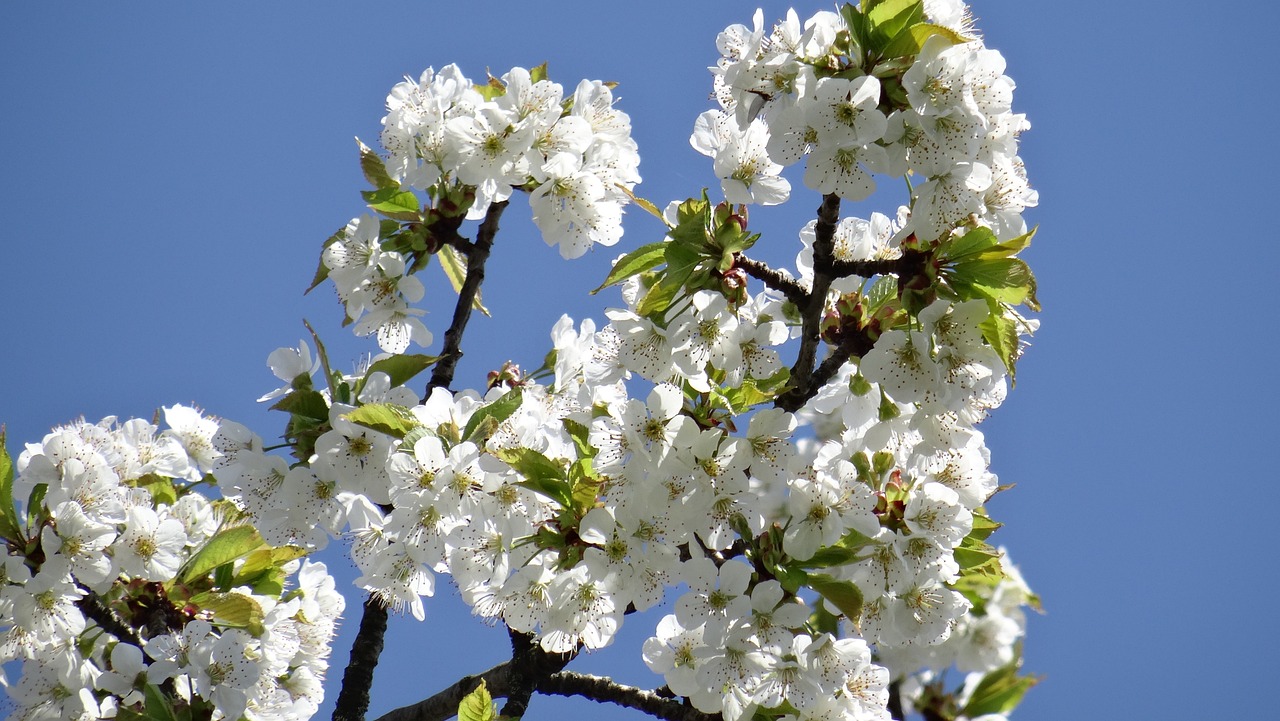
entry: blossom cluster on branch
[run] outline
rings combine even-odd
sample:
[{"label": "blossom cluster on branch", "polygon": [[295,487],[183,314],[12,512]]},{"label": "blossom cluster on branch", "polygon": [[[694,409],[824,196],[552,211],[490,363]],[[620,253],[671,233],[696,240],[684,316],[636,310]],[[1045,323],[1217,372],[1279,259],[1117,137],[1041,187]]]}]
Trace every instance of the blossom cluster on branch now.
[{"label": "blossom cluster on branch", "polygon": [[[794,11],[773,27],[732,25],[719,35],[712,87],[720,107],[697,117],[690,143],[712,160],[725,201],[702,194],[660,208],[634,194],[640,155],[607,83],[583,80],[569,96],[540,66],[473,83],[454,65],[396,85],[388,97],[379,153],[360,143],[369,211],[326,240],[312,288],[331,280],[357,335],[376,335],[381,353],[353,374],[333,371],[320,337],[272,352],[268,364],[284,385],[261,398],[289,417],[284,434],[292,459],[270,452],[249,428],[173,407],[167,432],[141,421],[69,425],[26,450],[3,482],[27,502],[25,524],[9,502],[3,532],[9,552],[0,599],[4,657],[33,661],[11,692],[26,718],[305,718],[316,709],[333,622],[343,605],[322,565],[298,560],[346,536],[372,614],[406,610],[421,621],[439,578],[446,574],[476,615],[511,631],[514,656],[500,675],[510,714],[521,715],[532,692],[581,693],[675,719],[685,711],[725,719],[891,719],[915,710],[930,718],[1002,720],[1037,679],[1019,674],[1025,607],[1039,603],[1002,550],[986,543],[998,527],[985,505],[1000,489],[979,423],[1004,400],[1027,339],[1037,328],[1035,278],[1019,254],[1031,241],[1021,212],[1037,203],[1016,150],[1027,121],[1015,112],[1003,58],[976,35],[959,1],[867,0],[800,21]],[[601,287],[619,286],[622,301],[600,321],[563,316],[551,331],[552,350],[532,373],[508,361],[479,390],[451,390],[454,367],[503,211],[520,190],[545,241],[568,259],[620,240],[624,205],[645,209],[663,226],[662,238],[619,256]],[[641,652],[665,688],[646,693],[562,671],[580,652],[610,645],[628,614],[670,604]],[[746,254],[763,239],[749,229],[748,206],[786,203],[793,191],[784,169],[804,160],[803,184],[821,194],[817,217],[799,230],[795,269],[772,268]],[[406,352],[434,340],[421,318],[422,272],[435,257],[460,296],[439,356]],[[910,197],[893,212],[841,217],[841,204],[873,200],[878,176],[906,177]],[[382,623],[363,624],[352,657],[377,659]],[[363,717],[368,700],[360,701],[338,701],[342,718]],[[214,502],[192,491],[207,482],[223,494]],[[408,385],[434,367],[424,394]]]}]

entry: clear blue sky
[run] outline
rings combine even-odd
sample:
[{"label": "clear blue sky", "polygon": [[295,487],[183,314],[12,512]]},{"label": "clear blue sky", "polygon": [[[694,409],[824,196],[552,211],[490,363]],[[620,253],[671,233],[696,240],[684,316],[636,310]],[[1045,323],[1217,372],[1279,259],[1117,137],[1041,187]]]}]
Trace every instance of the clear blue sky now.
[{"label": "clear blue sky", "polygon": [[[974,8],[989,45],[1003,51],[1018,86],[1014,107],[1032,119],[1021,150],[1043,204],[1027,216],[1042,229],[1028,255],[1040,280],[1043,325],[1008,403],[984,425],[1001,481],[1018,485],[991,505],[1006,526],[993,539],[1007,545],[1050,613],[1031,620],[1026,669],[1046,675],[1016,718],[1055,721],[1081,718],[1190,720],[1275,717],[1272,674],[1280,667],[1274,520],[1280,489],[1275,460],[1277,323],[1270,314],[1280,253],[1268,209],[1277,197],[1273,29],[1280,26],[1274,5],[1139,1],[1104,4],[977,0]],[[77,416],[150,416],[158,406],[184,401],[247,423],[269,440],[283,427],[253,400],[277,384],[264,364],[269,351],[302,338],[304,316],[317,325],[340,367],[373,348],[338,327],[342,310],[327,289],[303,298],[322,240],[362,210],[354,135],[375,141],[385,93],[401,76],[456,61],[471,77],[549,61],[553,78],[570,87],[582,77],[616,80],[641,150],[642,194],[662,204],[714,183],[709,164],[686,143],[695,116],[707,107],[715,33],[731,22],[751,22],[749,3],[485,3],[483,13],[444,3],[223,2],[213,3],[6,3],[0,8],[1,200],[5,226],[0,257],[0,422],[7,423],[12,449]],[[602,279],[613,253],[597,252],[568,264],[540,242],[518,202],[506,215],[484,295],[495,317],[474,321],[458,383],[474,385],[507,358],[538,365],[558,314],[597,315],[610,298],[585,295]],[[428,607],[426,624],[396,617],[375,685],[373,716],[504,660],[505,635],[473,621],[447,585]],[[573,667],[649,687],[661,684],[639,661],[639,646],[656,621],[630,617],[616,646],[575,662]],[[804,190],[796,203],[754,216],[780,260],[794,257],[795,234],[819,199]],[[538,697],[527,718],[641,718],[640,714]],[[632,211],[621,248],[658,239],[653,219]],[[348,632],[335,644],[328,713],[349,645]],[[440,334],[448,319],[446,287],[426,320]],[[361,594],[351,588],[348,631],[354,631]],[[781,17],[787,5],[770,2],[765,19]],[[802,18],[828,5],[805,3]]]}]

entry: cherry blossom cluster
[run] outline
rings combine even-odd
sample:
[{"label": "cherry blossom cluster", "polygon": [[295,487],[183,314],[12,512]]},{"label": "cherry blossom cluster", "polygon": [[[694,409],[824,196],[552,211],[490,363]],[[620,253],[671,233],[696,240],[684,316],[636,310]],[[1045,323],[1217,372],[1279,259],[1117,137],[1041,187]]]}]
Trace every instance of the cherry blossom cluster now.
[{"label": "cherry blossom cluster", "polygon": [[716,40],[721,56],[714,69],[716,96],[721,108],[700,115],[691,142],[696,149],[712,158],[726,198],[732,203],[775,204],[787,200],[791,184],[780,174],[783,168],[805,160],[805,186],[852,201],[867,199],[877,187],[873,174],[918,176],[904,230],[927,242],[944,237],[960,226],[978,224],[991,228],[1003,240],[1025,233],[1022,210],[1038,203],[1017,153],[1017,134],[1030,127],[1023,115],[1010,112],[1014,83],[1005,73],[1005,59],[972,35],[967,8],[958,0],[924,3],[928,17],[938,28],[906,66],[900,57],[887,57],[869,68],[867,55],[875,49],[859,46],[856,32],[838,12],[819,12],[801,24],[794,10],[767,32],[757,11],[753,27],[731,25]]},{"label": "cherry blossom cluster", "polygon": [[[410,194],[411,208],[401,195],[390,217],[413,220],[421,251],[445,241],[432,236],[433,219],[464,212],[466,219],[481,220],[493,203],[508,200],[516,188],[528,191],[534,220],[548,245],[557,246],[563,258],[578,258],[595,244],[612,246],[622,237],[622,206],[630,201],[630,191],[639,181],[639,157],[627,114],[615,108],[610,84],[583,79],[568,98],[562,86],[545,78],[545,66],[531,70],[518,67],[484,85],[475,85],[453,64],[436,72],[429,67],[416,82],[408,78],[394,87],[387,99],[381,141],[390,157],[380,160],[361,145],[366,161],[380,168],[370,179],[392,191],[407,188],[427,193],[426,213],[418,213],[420,203]],[[423,311],[412,306],[423,297],[423,286],[413,275],[417,267],[403,250],[391,249],[387,236],[397,231],[368,215],[352,220],[327,247],[321,259],[359,335],[376,334],[382,351],[402,354],[411,342],[429,346],[433,337],[418,318]],[[371,206],[387,214],[388,207],[371,201]]]},{"label": "cherry blossom cluster", "polygon": [[[31,498],[25,530],[12,506],[5,513],[5,556],[0,587],[0,661],[22,660],[22,678],[7,687],[16,719],[97,719],[144,703],[149,688],[169,683],[187,704],[210,704],[216,718],[303,719],[313,714],[322,698],[329,643],[344,604],[323,564],[297,561],[301,554],[248,545],[258,556],[244,554],[225,570],[245,584],[217,589],[203,565],[235,539],[251,539],[255,533],[224,506],[194,492],[218,463],[242,449],[224,439],[216,421],[187,406],[164,408],[165,430],[143,420],[80,422],[56,429],[39,443],[28,444],[17,460],[12,489],[17,498]],[[284,583],[293,576],[298,586],[285,592]]]}]

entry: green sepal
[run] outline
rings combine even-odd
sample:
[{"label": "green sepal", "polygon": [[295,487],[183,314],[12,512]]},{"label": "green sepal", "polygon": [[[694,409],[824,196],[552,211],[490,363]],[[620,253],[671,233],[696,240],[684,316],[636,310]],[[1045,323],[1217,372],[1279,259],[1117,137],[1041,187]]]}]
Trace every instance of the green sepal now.
[{"label": "green sepal", "polygon": [[851,581],[838,579],[830,575],[809,573],[807,581],[807,585],[836,607],[847,619],[854,620],[860,618],[863,602],[863,597],[859,588]]},{"label": "green sepal", "polygon": [[463,440],[471,440],[481,446],[483,441],[477,440],[476,431],[486,419],[492,419],[494,428],[518,410],[523,401],[521,388],[514,388],[491,403],[475,411],[470,418],[462,434]]},{"label": "green sepal", "polygon": [[353,423],[393,437],[397,439],[403,439],[408,432],[421,425],[417,418],[405,407],[388,403],[377,403],[363,405],[345,414],[345,418]]},{"label": "green sepal", "polygon": [[365,374],[357,382],[352,394],[357,400],[363,391],[369,376],[376,372],[382,372],[387,374],[392,388],[404,385],[422,371],[430,367],[440,360],[442,356],[433,356],[422,354],[400,354],[384,358],[371,364]]},{"label": "green sepal", "polygon": [[421,210],[419,201],[416,195],[410,191],[401,191],[398,186],[368,191],[361,191],[361,195],[371,209],[389,218],[406,221],[421,221]]},{"label": "green sepal", "polygon": [[360,140],[355,138],[359,148],[360,166],[365,179],[376,189],[394,188],[398,189],[400,184],[389,176],[382,158]]},{"label": "green sepal", "polygon": [[196,554],[189,559],[180,570],[178,577],[182,583],[189,583],[208,574],[213,569],[241,558],[264,546],[265,542],[254,528],[246,525],[226,528],[218,532],[205,543]]},{"label": "green sepal", "polygon": [[1014,710],[1028,690],[1040,682],[1041,678],[1034,676],[1019,676],[1017,672],[1021,666],[1021,654],[1008,664],[987,674],[976,687],[962,711],[963,715],[972,718],[988,714],[996,714],[1007,715]]},{"label": "green sepal", "polygon": [[605,280],[600,286],[590,292],[594,295],[604,289],[639,273],[653,269],[664,262],[667,242],[661,241],[642,246],[624,256],[616,262]]}]

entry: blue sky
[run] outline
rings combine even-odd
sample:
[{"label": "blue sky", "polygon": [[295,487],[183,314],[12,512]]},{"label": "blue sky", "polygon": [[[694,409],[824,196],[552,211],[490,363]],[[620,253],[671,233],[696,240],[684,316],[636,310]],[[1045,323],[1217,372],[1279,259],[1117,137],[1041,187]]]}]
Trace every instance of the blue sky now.
[{"label": "blue sky", "polygon": [[[1104,5],[978,0],[974,8],[989,45],[1003,51],[1018,87],[1014,106],[1033,122],[1021,150],[1042,205],[1027,215],[1041,230],[1027,256],[1039,278],[1043,325],[1008,402],[983,426],[1001,482],[1018,484],[990,505],[1006,526],[992,539],[1007,545],[1049,612],[1031,621],[1026,669],[1046,676],[1016,719],[1265,718],[1275,714],[1267,690],[1279,665],[1274,515],[1280,496],[1274,459],[1277,325],[1269,312],[1280,256],[1274,227],[1276,82],[1267,45],[1280,13],[1266,3],[1125,2]],[[549,61],[552,77],[569,87],[582,77],[615,80],[642,154],[640,194],[662,204],[714,184],[709,164],[686,143],[695,116],[707,107],[715,34],[727,24],[751,21],[746,3],[488,3],[484,15],[452,5],[383,2],[374,10],[327,2],[136,3],[6,4],[0,10],[0,126],[6,146],[0,181],[5,228],[0,267],[0,374],[11,386],[0,398],[12,450],[76,416],[151,416],[159,406],[190,402],[275,437],[283,426],[253,400],[277,384],[264,363],[270,350],[299,341],[310,318],[344,368],[374,347],[338,327],[342,309],[327,289],[303,298],[322,240],[362,210],[354,135],[375,141],[385,93],[404,75],[456,61],[471,77]],[[495,318],[473,321],[457,385],[477,385],[507,358],[536,366],[549,346],[549,329],[560,314],[597,315],[614,298],[586,295],[607,272],[611,251],[567,262],[542,244],[519,202],[505,216],[484,293]],[[443,587],[423,624],[396,617],[374,688],[373,715],[404,704],[504,659],[505,634],[472,621],[454,593]],[[616,646],[578,660],[573,667],[648,687],[661,684],[639,661],[639,646],[656,621],[630,617]],[[788,259],[818,197],[806,189],[791,204],[752,215],[779,260]],[[641,718],[584,701],[538,698],[527,717]],[[428,325],[441,334],[452,305],[441,277],[428,272]],[[620,249],[658,240],[658,224],[633,210]],[[332,698],[349,645],[349,632],[335,643]],[[348,632],[356,626],[360,593],[351,588]],[[786,4],[767,3],[766,20],[782,17]],[[797,5],[802,18],[828,5]]]}]

